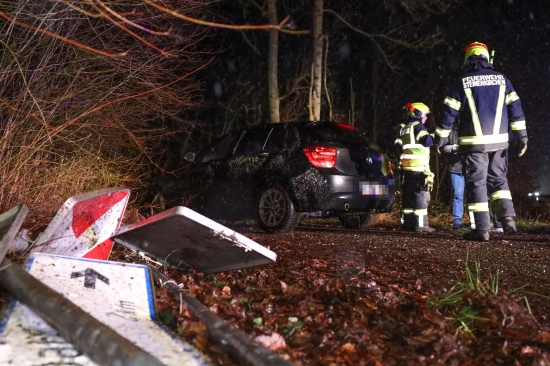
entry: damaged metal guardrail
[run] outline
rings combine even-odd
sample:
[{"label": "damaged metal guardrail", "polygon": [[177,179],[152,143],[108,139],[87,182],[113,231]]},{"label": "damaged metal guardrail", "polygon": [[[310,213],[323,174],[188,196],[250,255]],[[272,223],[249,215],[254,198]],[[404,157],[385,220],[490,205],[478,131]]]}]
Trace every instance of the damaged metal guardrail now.
[{"label": "damaged metal guardrail", "polygon": [[205,306],[171,281],[156,269],[152,267],[153,277],[160,282],[162,286],[166,286],[171,294],[187,305],[189,310],[200,320],[206,325],[210,339],[227,352],[231,359],[243,366],[284,366],[290,364],[258,343],[252,340],[239,330],[233,326],[224,321],[213,313]]}]

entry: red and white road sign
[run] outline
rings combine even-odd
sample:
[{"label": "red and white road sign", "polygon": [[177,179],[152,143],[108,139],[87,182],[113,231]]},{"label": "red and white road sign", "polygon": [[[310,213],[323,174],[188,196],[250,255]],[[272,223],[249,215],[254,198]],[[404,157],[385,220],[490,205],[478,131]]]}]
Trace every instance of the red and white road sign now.
[{"label": "red and white road sign", "polygon": [[69,198],[64,204],[46,229],[37,239],[33,246],[31,252],[37,252],[105,260],[109,257],[113,243],[110,237],[120,226],[130,195],[130,190],[121,188],[109,188],[83,194]]}]

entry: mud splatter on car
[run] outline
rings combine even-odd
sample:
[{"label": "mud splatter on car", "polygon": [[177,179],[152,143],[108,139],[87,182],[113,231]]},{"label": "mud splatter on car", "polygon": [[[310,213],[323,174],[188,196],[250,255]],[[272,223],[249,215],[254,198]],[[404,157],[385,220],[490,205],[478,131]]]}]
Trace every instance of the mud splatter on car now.
[{"label": "mud splatter on car", "polygon": [[215,141],[200,152],[186,154],[186,160],[192,164],[178,177],[170,180],[169,187],[151,187],[165,196],[166,201],[181,205],[181,197],[194,197],[188,203],[189,207],[213,219],[255,219],[264,231],[273,233],[291,231],[305,214],[314,212],[323,217],[338,217],[346,227],[354,228],[359,227],[371,212],[388,210],[393,200],[396,188],[390,161],[365,135],[349,125],[330,122],[290,122],[263,125],[231,132]]}]

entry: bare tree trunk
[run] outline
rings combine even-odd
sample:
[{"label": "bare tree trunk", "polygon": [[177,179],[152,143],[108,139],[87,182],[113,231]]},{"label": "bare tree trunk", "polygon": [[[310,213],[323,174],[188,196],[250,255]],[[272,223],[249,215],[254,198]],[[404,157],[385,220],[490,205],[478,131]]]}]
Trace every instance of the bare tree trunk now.
[{"label": "bare tree trunk", "polygon": [[322,38],[326,41],[326,45],[324,51],[323,64],[324,68],[323,73],[323,82],[325,90],[325,95],[329,109],[329,120],[332,121],[334,120],[332,102],[330,92],[328,88],[327,79],[327,64],[328,66],[327,58],[329,46],[328,43],[328,38],[324,37]]},{"label": "bare tree trunk", "polygon": [[323,35],[322,31],[323,25],[323,0],[314,0],[313,29],[313,56],[312,79],[312,83],[310,99],[310,120],[320,120],[321,110],[321,98],[322,76],[323,46]]},{"label": "bare tree trunk", "polygon": [[371,137],[372,141],[377,141],[379,129],[380,121],[378,121],[378,93],[379,79],[378,75],[379,71],[379,63],[377,59],[375,59],[372,64],[372,74],[371,78],[372,82],[372,93],[371,106],[372,114],[371,119],[372,117],[371,128]]},{"label": "bare tree trunk", "polygon": [[[268,71],[268,87],[270,115],[270,119],[272,123],[280,122],[279,104],[280,102],[278,86],[278,30],[274,29],[269,30],[269,48]],[[267,0],[269,24],[278,24],[276,5],[277,0]]]}]

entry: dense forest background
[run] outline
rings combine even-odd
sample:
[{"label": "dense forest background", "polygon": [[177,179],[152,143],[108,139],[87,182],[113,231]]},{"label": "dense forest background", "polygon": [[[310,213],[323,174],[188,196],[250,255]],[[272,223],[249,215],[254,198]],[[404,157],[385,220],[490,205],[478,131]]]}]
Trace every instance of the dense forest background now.
[{"label": "dense forest background", "polygon": [[[527,117],[530,150],[524,161],[510,161],[510,178],[515,197],[523,197],[539,187],[549,173],[549,157],[543,146],[548,94],[547,82],[550,70],[544,53],[549,44],[546,2],[446,0],[322,1],[253,0],[133,1],[7,1],[0,3],[0,161],[0,208],[4,211],[22,202],[30,206],[29,218],[37,228],[50,218],[67,198],[76,194],[112,186],[126,186],[136,193],[145,188],[154,174],[171,173],[182,166],[184,151],[195,150],[229,130],[270,121],[269,72],[273,30],[278,36],[277,74],[280,121],[310,120],[314,44],[311,31],[315,24],[314,7],[322,4],[322,82],[319,117],[352,124],[364,132],[385,151],[389,150],[395,125],[401,122],[403,103],[419,100],[431,106],[435,122],[449,81],[460,74],[465,44],[480,40],[496,51],[494,67],[509,76],[521,98]],[[448,182],[444,161],[436,156],[433,160],[440,188],[433,194],[443,201],[448,200]],[[275,8],[277,23],[270,21]]]}]

